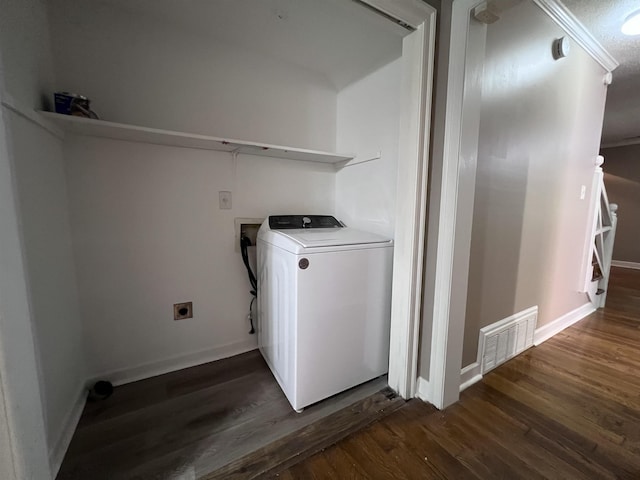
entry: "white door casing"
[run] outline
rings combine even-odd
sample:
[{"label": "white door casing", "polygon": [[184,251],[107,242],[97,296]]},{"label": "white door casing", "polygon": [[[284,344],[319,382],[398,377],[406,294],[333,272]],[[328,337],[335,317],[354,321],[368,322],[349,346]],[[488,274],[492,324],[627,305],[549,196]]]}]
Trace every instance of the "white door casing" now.
[{"label": "white door casing", "polygon": [[[424,296],[423,337],[428,330],[432,335],[421,353],[428,356],[428,378],[420,378],[418,396],[429,401],[439,408],[443,408],[458,400],[465,317],[474,194],[482,79],[486,38],[486,26],[474,19],[474,8],[487,3],[479,0],[456,0],[442,3],[442,10],[450,13],[451,24],[447,35],[440,37],[438,87],[436,94],[433,151],[432,180],[431,186]],[[531,0],[540,8],[600,64],[610,72],[618,64],[558,0]]]},{"label": "white door casing", "polygon": [[465,317],[476,167],[484,50],[486,39],[486,25],[472,19],[472,10],[483,2],[476,0],[456,0],[449,6],[451,23],[447,36],[440,37],[439,66],[439,78],[435,109],[437,122],[434,126],[434,144],[429,216],[429,237],[425,267],[425,284],[422,328],[431,332],[431,338],[422,333],[427,340],[422,353],[428,356],[428,379],[424,378],[427,372],[422,372],[418,396],[440,408],[444,408],[458,400]]},{"label": "white door casing", "polygon": [[400,136],[398,158],[397,194],[390,339],[389,385],[404,398],[413,398],[416,389],[419,333],[421,315],[423,264],[426,224],[427,191],[431,108],[434,63],[436,10],[420,0],[364,0],[371,6],[415,29],[403,39],[402,59],[403,67],[403,78],[401,98]]}]

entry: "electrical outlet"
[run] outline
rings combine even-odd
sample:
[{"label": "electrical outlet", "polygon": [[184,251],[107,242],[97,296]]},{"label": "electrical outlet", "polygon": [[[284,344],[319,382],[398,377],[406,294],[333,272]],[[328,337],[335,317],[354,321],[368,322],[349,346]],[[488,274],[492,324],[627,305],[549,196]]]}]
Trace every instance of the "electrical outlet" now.
[{"label": "electrical outlet", "polygon": [[193,307],[192,302],[185,302],[179,303],[173,305],[174,316],[174,320],[181,320],[186,319],[193,318]]},{"label": "electrical outlet", "polygon": [[231,209],[232,207],[232,193],[229,191],[219,191],[219,208],[222,209]]}]

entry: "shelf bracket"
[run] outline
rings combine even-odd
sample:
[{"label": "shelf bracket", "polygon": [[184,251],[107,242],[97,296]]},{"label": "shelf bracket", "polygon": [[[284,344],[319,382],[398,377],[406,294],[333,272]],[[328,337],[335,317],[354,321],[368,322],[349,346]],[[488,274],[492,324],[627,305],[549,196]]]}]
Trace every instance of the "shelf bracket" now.
[{"label": "shelf bracket", "polygon": [[379,151],[374,154],[368,157],[367,157],[360,159],[356,158],[348,161],[343,164],[341,168],[344,168],[357,165],[360,164],[380,159],[382,157],[382,153],[383,152]]}]

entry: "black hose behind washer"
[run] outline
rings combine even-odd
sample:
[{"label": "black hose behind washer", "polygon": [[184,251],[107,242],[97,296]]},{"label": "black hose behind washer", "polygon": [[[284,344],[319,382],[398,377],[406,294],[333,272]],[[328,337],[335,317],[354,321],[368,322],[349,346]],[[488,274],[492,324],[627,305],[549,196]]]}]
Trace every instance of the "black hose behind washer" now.
[{"label": "black hose behind washer", "polygon": [[251,268],[248,255],[248,247],[253,245],[251,241],[247,236],[243,236],[240,241],[241,251],[243,262],[246,268],[252,289],[250,292],[254,298],[252,298],[249,309],[249,318],[251,325],[251,329],[249,333],[254,335],[255,331],[253,323],[253,318],[251,313],[253,304],[257,295],[257,279]]},{"label": "black hose behind washer", "polygon": [[251,294],[256,296],[257,292],[257,280],[255,275],[252,270],[249,262],[248,251],[248,247],[252,245],[251,241],[248,237],[244,236],[241,239],[241,250],[243,262],[247,270],[248,275],[252,289]]}]

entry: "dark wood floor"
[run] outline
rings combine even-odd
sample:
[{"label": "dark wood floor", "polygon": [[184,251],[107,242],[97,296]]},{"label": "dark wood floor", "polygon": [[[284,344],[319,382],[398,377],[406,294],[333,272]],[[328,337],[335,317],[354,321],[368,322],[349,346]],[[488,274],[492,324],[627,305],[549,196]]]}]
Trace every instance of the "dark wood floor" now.
[{"label": "dark wood floor", "polygon": [[[192,480],[215,472],[231,462],[237,462],[262,448],[284,439],[295,440],[290,437],[300,431],[317,435],[319,431],[314,425],[327,418],[334,418],[336,430],[323,437],[331,443],[353,431],[353,427],[364,426],[379,417],[383,410],[401,400],[373,394],[386,387],[386,377],[382,377],[307,408],[301,415],[293,411],[257,350],[245,354],[118,387],[112,397],[100,402],[87,404],[57,477],[61,480],[177,479]],[[303,449],[289,451],[294,456]],[[287,460],[279,456],[278,462]]]},{"label": "dark wood floor", "polygon": [[341,479],[345,478],[444,479],[614,479],[640,479],[640,271],[613,269],[606,309],[597,312],[549,340],[490,372],[482,381],[463,392],[460,402],[442,412],[418,400],[413,400],[383,419],[279,474],[279,479]]},{"label": "dark wood floor", "polygon": [[[614,269],[606,308],[494,370],[462,394],[460,402],[443,412],[415,399],[406,403],[377,392],[386,384],[384,378],[311,407],[300,415],[294,413],[257,352],[123,386],[108,400],[87,405],[57,479],[232,479],[267,477],[290,479],[396,478],[401,479],[434,478],[454,479],[619,478],[640,479],[640,271]],[[360,426],[359,432],[343,438]]]}]

